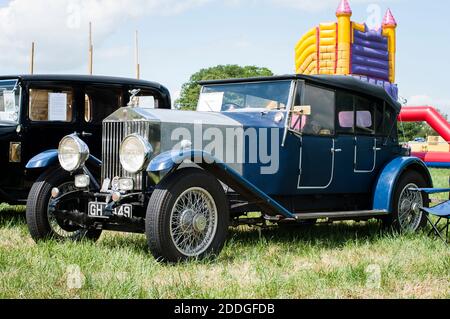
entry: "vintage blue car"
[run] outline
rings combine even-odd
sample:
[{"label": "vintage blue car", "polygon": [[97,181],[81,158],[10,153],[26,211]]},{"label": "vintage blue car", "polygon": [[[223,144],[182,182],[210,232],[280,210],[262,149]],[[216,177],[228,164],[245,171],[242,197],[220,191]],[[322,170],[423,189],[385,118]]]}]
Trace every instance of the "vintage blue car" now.
[{"label": "vintage blue car", "polygon": [[[162,110],[130,106],[119,109],[103,122],[102,160],[94,158],[80,136],[73,134],[62,139],[58,150],[47,152],[30,161],[28,167],[49,168],[31,190],[27,208],[27,220],[32,237],[37,241],[52,238],[77,240],[82,238],[97,239],[103,230],[145,233],[152,253],[159,260],[175,262],[193,258],[205,258],[219,254],[226,240],[228,227],[246,224],[303,224],[325,219],[331,221],[381,219],[385,225],[400,231],[416,231],[427,222],[420,209],[430,202],[415,189],[432,186],[432,179],[424,163],[399,145],[397,134],[397,119],[401,106],[388,95],[384,89],[347,76],[310,76],[294,75],[288,76],[203,82],[197,111]],[[94,176],[86,164],[101,166],[101,176]],[[255,213],[260,212],[260,218],[254,218]]]}]

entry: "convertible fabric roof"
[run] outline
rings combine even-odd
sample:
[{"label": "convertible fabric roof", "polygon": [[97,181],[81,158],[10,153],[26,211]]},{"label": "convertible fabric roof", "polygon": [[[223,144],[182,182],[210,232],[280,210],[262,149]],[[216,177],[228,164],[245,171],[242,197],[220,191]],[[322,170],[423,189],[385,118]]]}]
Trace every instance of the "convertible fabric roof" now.
[{"label": "convertible fabric roof", "polygon": [[388,94],[384,88],[360,80],[351,76],[331,75],[283,75],[285,76],[262,77],[250,78],[204,81],[199,82],[199,84],[204,85],[227,84],[234,83],[257,82],[271,81],[288,80],[304,80],[310,83],[314,83],[333,88],[338,88],[347,90],[377,98],[383,100],[387,103],[399,113],[401,109],[401,104],[396,101]]}]

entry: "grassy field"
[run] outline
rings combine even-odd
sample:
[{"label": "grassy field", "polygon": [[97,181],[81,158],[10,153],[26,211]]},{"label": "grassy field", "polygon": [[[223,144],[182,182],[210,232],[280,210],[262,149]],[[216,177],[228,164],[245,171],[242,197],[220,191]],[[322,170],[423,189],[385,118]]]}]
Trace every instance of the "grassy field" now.
[{"label": "grassy field", "polygon": [[[256,229],[243,228],[232,232],[224,251],[216,262],[194,262],[173,266],[157,264],[147,250],[145,236],[106,233],[98,243],[63,243],[49,242],[36,245],[28,236],[23,208],[3,207],[0,217],[0,298],[450,298],[450,251],[442,242],[431,239],[425,235],[395,236],[383,233],[378,223],[340,223],[286,231],[275,228],[260,232]],[[433,170],[436,186],[448,186],[448,171]]]}]

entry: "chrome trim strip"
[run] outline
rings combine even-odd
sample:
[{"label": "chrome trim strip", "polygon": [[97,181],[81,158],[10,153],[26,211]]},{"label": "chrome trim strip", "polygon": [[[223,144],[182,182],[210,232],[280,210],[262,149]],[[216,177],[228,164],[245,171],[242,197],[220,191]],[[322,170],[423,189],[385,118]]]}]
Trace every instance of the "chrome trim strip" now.
[{"label": "chrome trim strip", "polygon": [[338,212],[316,213],[311,213],[295,214],[296,218],[299,220],[322,219],[325,218],[337,219],[344,218],[359,218],[357,217],[363,218],[378,217],[388,215],[389,213],[388,211],[380,210],[369,210],[365,211],[346,211]]},{"label": "chrome trim strip", "polygon": [[325,186],[301,186],[301,178],[303,170],[303,136],[301,139],[302,146],[300,148],[300,173],[298,179],[298,185],[297,189],[300,190],[322,190],[326,189],[330,187],[334,179],[335,163],[335,156],[337,151],[335,147],[336,143],[335,139],[333,139],[333,146],[331,150],[332,154],[332,158],[331,177],[329,183]]},{"label": "chrome trim strip", "polygon": [[373,151],[374,153],[373,166],[371,170],[357,170],[357,166],[358,160],[357,162],[358,156],[357,158],[358,146],[358,139],[359,138],[355,137],[354,160],[354,173],[361,174],[365,174],[372,173],[375,171],[377,163],[377,154],[381,149],[378,148],[377,144],[377,140],[378,139],[374,138],[374,144]]}]

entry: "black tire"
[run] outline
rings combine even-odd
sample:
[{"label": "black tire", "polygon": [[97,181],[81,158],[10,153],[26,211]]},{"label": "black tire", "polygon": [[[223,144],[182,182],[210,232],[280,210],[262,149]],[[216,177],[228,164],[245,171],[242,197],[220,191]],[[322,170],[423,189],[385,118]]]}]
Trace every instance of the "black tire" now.
[{"label": "black tire", "polygon": [[[406,229],[400,220],[400,204],[401,196],[404,191],[409,188],[410,185],[414,185],[419,188],[425,188],[429,186],[425,178],[419,173],[415,171],[406,171],[400,178],[396,186],[393,199],[393,209],[392,214],[383,219],[383,224],[385,228],[392,230],[399,233],[410,232],[415,232],[426,226],[427,222],[427,218],[425,213],[419,211],[420,221],[418,216],[416,222],[412,224],[418,225],[412,229]],[[422,195],[422,207],[428,206],[428,198],[418,192],[415,193]],[[413,213],[416,214],[417,210]]]},{"label": "black tire", "polygon": [[33,239],[37,242],[50,239],[78,241],[84,239],[93,241],[97,241],[101,235],[102,231],[94,229],[83,229],[73,226],[63,225],[55,220],[60,228],[70,233],[69,236],[62,236],[56,232],[49,221],[48,210],[48,206],[51,196],[52,189],[74,181],[74,177],[67,172],[60,168],[53,168],[42,174],[32,187],[28,198],[26,210],[26,217],[29,231]]},{"label": "black tire", "polygon": [[[186,168],[176,172],[162,181],[155,190],[151,197],[147,210],[146,223],[146,234],[150,250],[154,257],[159,261],[175,263],[193,259],[199,259],[214,258],[219,255],[225,243],[227,237],[230,218],[228,201],[222,186],[214,176],[202,170],[194,168]],[[215,205],[217,218],[215,234],[211,235],[209,245],[207,245],[204,251],[200,251],[195,255],[190,255],[181,251],[177,246],[171,234],[171,223],[173,207],[177,204],[179,197],[194,188],[198,188],[209,193]],[[180,213],[179,219],[174,218],[174,220],[179,220],[181,226],[182,214]],[[193,222],[188,231],[193,232],[194,227]],[[210,218],[208,225],[212,225]]]}]

